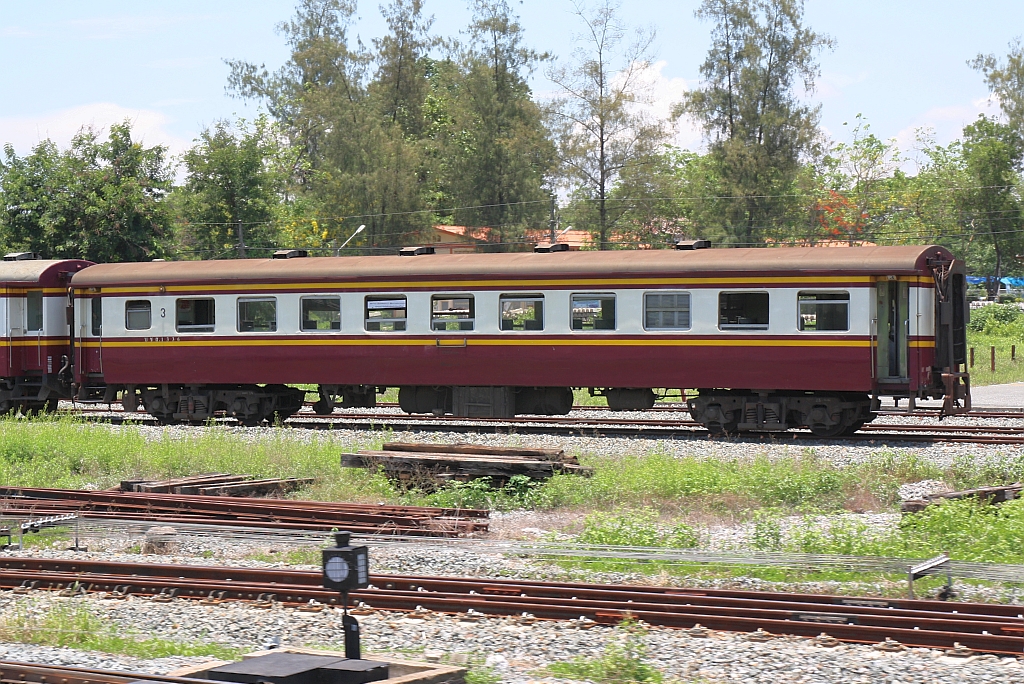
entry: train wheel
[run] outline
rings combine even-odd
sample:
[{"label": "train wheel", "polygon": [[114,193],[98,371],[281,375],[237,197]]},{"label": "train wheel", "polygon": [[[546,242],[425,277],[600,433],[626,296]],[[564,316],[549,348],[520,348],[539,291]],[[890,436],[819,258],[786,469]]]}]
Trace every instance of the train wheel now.
[{"label": "train wheel", "polygon": [[10,401],[2,401],[0,404],[0,415],[5,415],[11,412],[14,407],[14,402]]},{"label": "train wheel", "polygon": [[736,435],[738,432],[738,422],[734,421],[731,421],[727,423],[709,423],[704,425],[712,436],[721,437]]},{"label": "train wheel", "polygon": [[846,430],[851,426],[845,426],[842,422],[831,426],[826,426],[823,424],[818,423],[809,426],[811,431],[815,436],[823,438],[831,438],[846,434]]},{"label": "train wheel", "polygon": [[845,436],[853,436],[864,425],[866,421],[857,421],[849,426],[843,430],[842,434]]}]

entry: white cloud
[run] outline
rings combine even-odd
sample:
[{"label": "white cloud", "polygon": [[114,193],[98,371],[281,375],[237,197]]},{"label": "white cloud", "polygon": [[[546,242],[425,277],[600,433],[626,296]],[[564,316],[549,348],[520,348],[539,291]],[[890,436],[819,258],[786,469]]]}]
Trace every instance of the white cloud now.
[{"label": "white cloud", "polygon": [[[684,93],[692,86],[687,80],[679,77],[667,77],[662,73],[668,63],[663,60],[651,64],[644,76],[643,86],[646,102],[638,106],[653,117],[663,120],[670,118],[673,107],[681,101]],[[699,150],[702,144],[701,132],[698,126],[686,116],[673,122],[672,144],[684,149]]]},{"label": "white cloud", "polygon": [[133,137],[148,146],[160,144],[167,146],[170,154],[180,153],[189,147],[190,142],[168,132],[169,117],[161,112],[149,109],[133,109],[107,102],[82,105],[33,117],[0,117],[0,144],[11,143],[19,155],[27,155],[35,145],[45,139],[50,139],[63,149],[83,127],[90,126],[103,133],[113,124],[129,119],[132,125]]}]

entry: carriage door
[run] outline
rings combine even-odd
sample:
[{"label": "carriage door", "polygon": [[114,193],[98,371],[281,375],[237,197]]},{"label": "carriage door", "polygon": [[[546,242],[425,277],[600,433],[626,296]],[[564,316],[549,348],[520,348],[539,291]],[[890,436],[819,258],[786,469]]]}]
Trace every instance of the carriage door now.
[{"label": "carriage door", "polygon": [[909,383],[908,364],[909,310],[909,283],[894,279],[878,282],[876,287],[877,343],[877,369],[879,382]]}]

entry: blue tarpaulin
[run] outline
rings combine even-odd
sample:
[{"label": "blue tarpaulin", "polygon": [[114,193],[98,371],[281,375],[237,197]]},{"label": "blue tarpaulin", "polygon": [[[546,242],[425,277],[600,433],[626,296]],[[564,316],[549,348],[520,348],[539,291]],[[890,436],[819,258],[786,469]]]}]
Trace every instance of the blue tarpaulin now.
[{"label": "blue tarpaulin", "polygon": [[[1000,283],[1009,287],[1020,288],[1024,288],[1024,278],[1018,277],[1004,277],[1000,279]],[[966,276],[966,281],[970,284],[986,284],[989,279],[982,276]]]}]

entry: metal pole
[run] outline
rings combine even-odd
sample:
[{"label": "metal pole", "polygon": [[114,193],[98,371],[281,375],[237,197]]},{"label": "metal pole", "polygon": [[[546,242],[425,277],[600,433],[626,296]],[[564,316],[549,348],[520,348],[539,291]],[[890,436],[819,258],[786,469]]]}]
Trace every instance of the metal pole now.
[{"label": "metal pole", "polygon": [[240,220],[237,223],[238,245],[238,258],[242,259],[246,258],[243,230],[242,223]]},{"label": "metal pole", "polygon": [[969,358],[969,362],[970,368],[973,368],[975,364],[975,348],[971,347],[970,349]]},{"label": "metal pole", "polygon": [[554,195],[552,195],[551,202],[549,224],[549,244],[555,244],[555,233],[557,221],[556,216],[556,200]]},{"label": "metal pole", "polygon": [[996,367],[996,350],[995,346],[991,346],[990,352],[991,362],[991,371],[995,373]]}]

